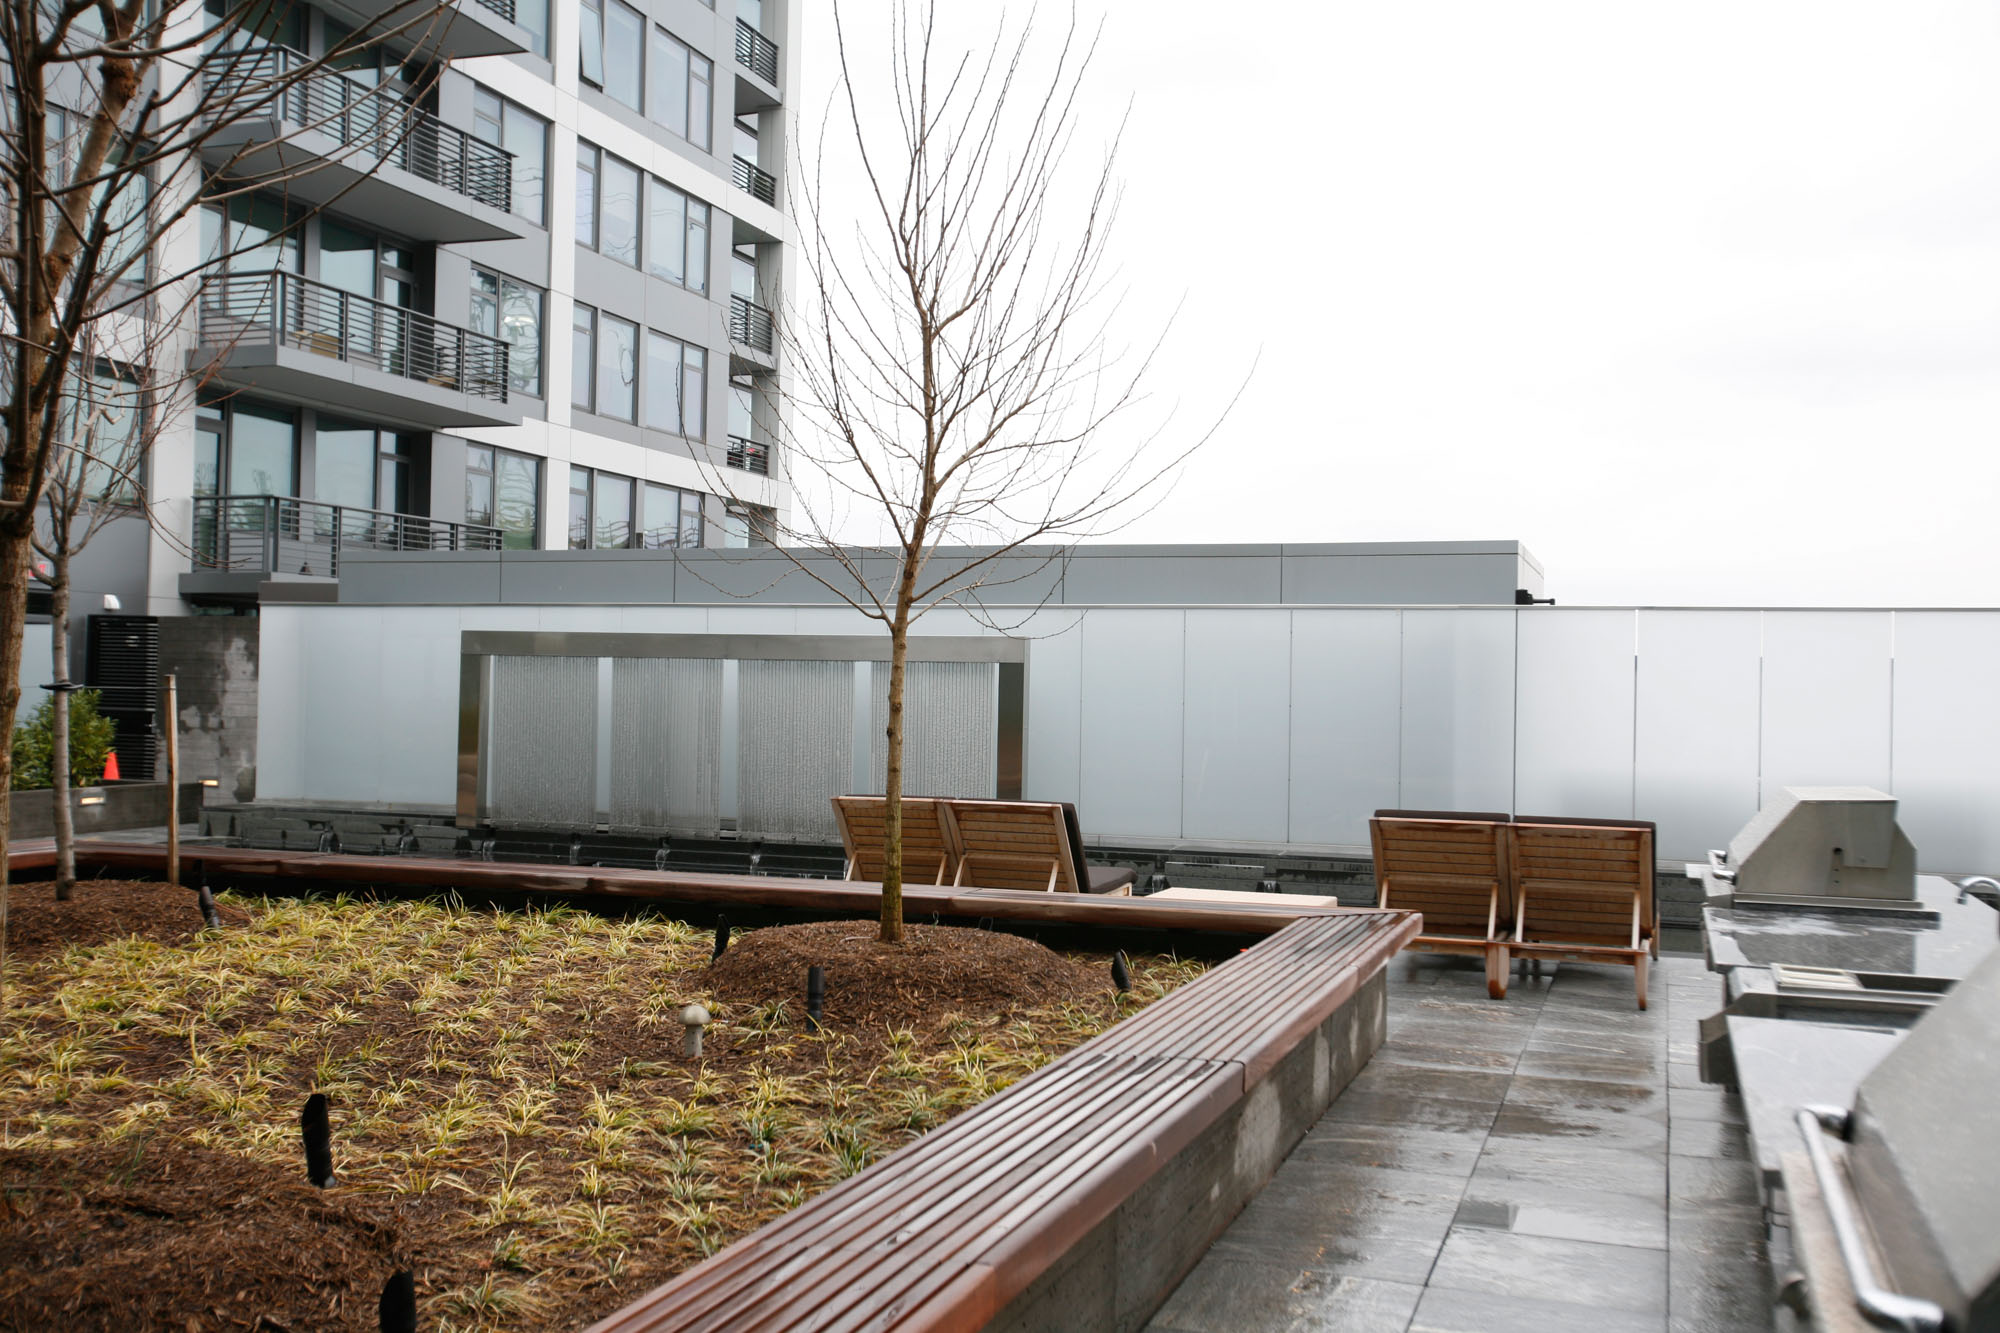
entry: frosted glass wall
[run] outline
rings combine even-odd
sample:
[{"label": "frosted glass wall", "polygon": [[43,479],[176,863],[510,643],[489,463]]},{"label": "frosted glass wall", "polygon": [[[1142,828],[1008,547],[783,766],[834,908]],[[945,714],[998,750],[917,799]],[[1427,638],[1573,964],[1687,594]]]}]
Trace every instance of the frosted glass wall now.
[{"label": "frosted glass wall", "polygon": [[[1869,784],[1894,793],[1925,869],[2000,872],[2000,612],[1712,609],[1155,607],[1046,611],[1026,626],[1024,796],[1077,802],[1086,836],[1107,841],[1256,848],[1361,846],[1372,810],[1395,806],[1647,818],[1659,824],[1662,859],[1693,859],[1726,842],[1782,786]],[[493,659],[486,739],[490,810],[499,819],[698,828],[734,811],[744,832],[833,839],[827,796],[862,784],[873,773],[882,668],[852,663],[745,662],[733,696],[714,664],[623,664],[606,667],[610,699],[599,709],[596,659]],[[453,803],[455,664],[463,630],[615,629],[629,613],[614,607],[428,609],[386,626],[383,608],[271,605],[262,620],[258,781],[262,798]],[[991,790],[993,717],[990,667],[913,666],[912,788]],[[784,607],[711,608],[675,632],[801,633],[801,616]],[[932,753],[921,719],[926,709],[950,713],[957,751]],[[701,784],[712,753],[719,791]],[[546,689],[555,709],[527,706]]]}]

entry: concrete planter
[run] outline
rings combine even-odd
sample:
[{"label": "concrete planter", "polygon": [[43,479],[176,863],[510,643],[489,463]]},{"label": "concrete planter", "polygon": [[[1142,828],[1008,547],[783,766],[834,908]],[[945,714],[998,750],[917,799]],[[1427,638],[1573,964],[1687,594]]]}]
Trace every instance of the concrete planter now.
[{"label": "concrete planter", "polygon": [[[168,784],[164,782],[131,782],[71,789],[70,798],[75,831],[80,837],[120,830],[164,826],[168,816]],[[10,792],[12,839],[48,837],[54,834],[53,791],[48,789]],[[198,821],[203,789],[199,782],[180,783],[180,814],[183,824]]]}]

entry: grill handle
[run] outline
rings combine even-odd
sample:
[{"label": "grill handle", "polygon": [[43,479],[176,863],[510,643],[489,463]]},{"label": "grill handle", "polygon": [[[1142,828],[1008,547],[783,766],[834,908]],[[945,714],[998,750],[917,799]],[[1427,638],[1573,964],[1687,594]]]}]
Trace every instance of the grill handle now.
[{"label": "grill handle", "polygon": [[1825,1132],[1847,1137],[1852,1118],[1848,1111],[1838,1107],[1808,1106],[1800,1108],[1795,1116],[1859,1309],[1873,1324],[1905,1333],[1943,1333],[1947,1325],[1944,1310],[1933,1302],[1889,1291],[1878,1283],[1861,1231],[1856,1209],[1824,1143]]},{"label": "grill handle", "polygon": [[1728,851],[1720,849],[1709,849],[1707,853],[1708,866],[1711,876],[1718,881],[1731,884],[1735,883],[1737,876],[1736,870],[1727,866]]}]

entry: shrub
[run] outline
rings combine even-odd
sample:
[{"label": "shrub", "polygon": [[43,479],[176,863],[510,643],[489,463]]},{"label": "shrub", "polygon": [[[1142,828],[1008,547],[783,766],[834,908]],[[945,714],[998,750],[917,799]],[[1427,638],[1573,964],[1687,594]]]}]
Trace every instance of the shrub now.
[{"label": "shrub", "polygon": [[[115,724],[98,713],[98,691],[82,689],[69,694],[70,741],[70,779],[72,788],[99,783],[115,736]],[[15,729],[12,740],[13,763],[12,786],[15,790],[42,789],[52,787],[52,698],[38,706],[27,720]]]}]

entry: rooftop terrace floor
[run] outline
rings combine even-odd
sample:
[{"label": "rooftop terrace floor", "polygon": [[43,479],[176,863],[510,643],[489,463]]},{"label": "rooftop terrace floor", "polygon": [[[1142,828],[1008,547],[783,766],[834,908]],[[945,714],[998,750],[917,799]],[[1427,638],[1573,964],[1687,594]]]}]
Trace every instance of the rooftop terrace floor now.
[{"label": "rooftop terrace floor", "polygon": [[1648,1011],[1636,1011],[1628,968],[1546,963],[1543,977],[1517,975],[1505,1001],[1487,1000],[1479,962],[1404,953],[1389,966],[1388,1040],[1154,1317],[1153,1333],[1460,1330],[1470,1333],[1655,1330],[1770,1330],[1772,1300],[1762,1217],[1739,1098],[1698,1080],[1695,1024],[1719,1007],[1721,984],[1698,957],[1666,956],[1654,974]]}]

